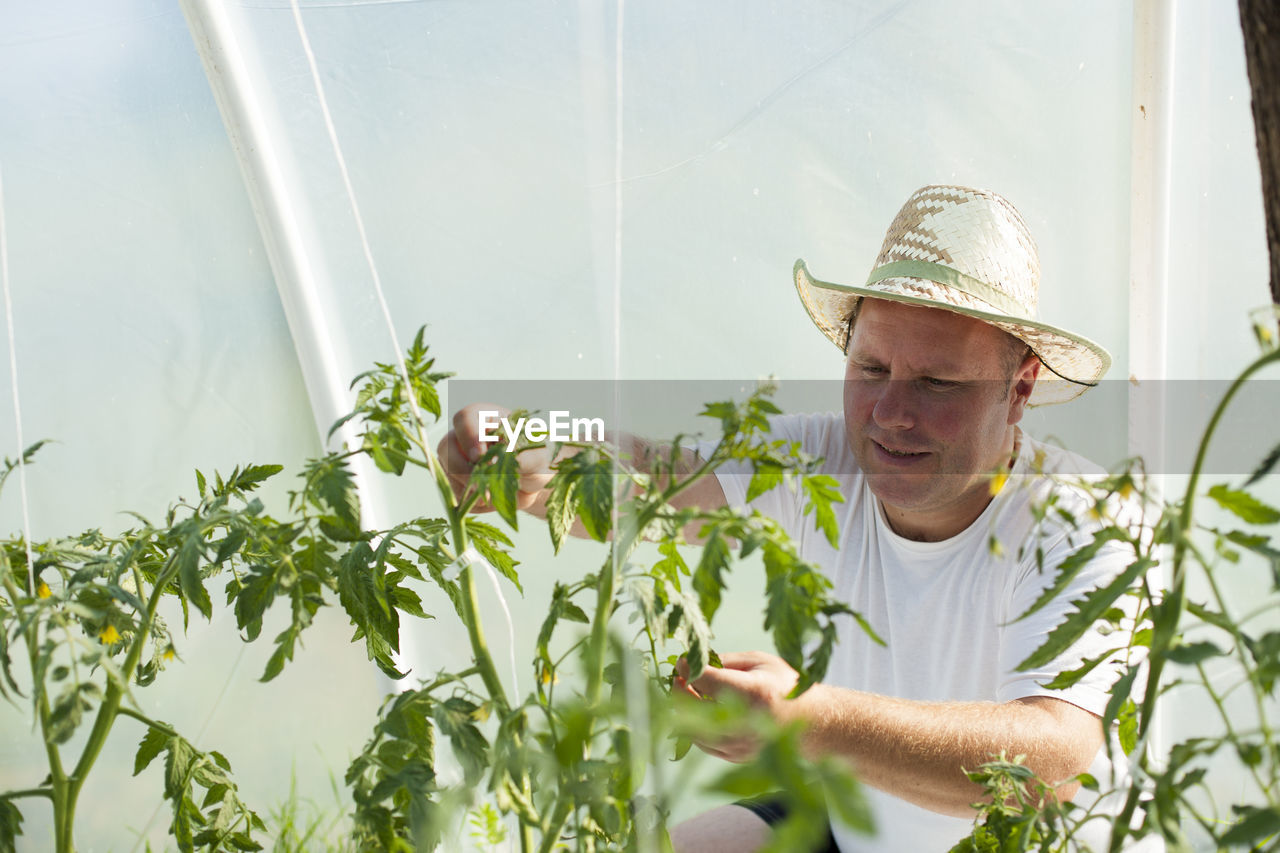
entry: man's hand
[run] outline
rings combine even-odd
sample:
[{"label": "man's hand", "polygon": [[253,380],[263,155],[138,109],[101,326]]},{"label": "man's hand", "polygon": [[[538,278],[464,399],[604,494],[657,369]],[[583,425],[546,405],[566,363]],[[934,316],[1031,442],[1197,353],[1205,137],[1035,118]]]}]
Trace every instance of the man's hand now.
[{"label": "man's hand", "polygon": [[[737,696],[748,706],[764,710],[781,723],[793,718],[792,700],[787,698],[799,679],[798,673],[779,656],[754,651],[741,653],[726,653],[720,656],[722,667],[707,667],[699,677],[691,682],[687,681],[688,665],[683,657],[678,662],[675,689],[694,697],[715,700],[731,695]],[[748,732],[740,732],[697,743],[700,749],[715,756],[738,764],[752,759],[760,748],[759,740]]]},{"label": "man's hand", "polygon": [[[453,427],[440,442],[437,448],[437,454],[456,496],[462,498],[476,463],[493,444],[481,441],[479,412],[498,412],[498,418],[505,418],[512,414],[510,410],[491,404],[472,404],[458,410],[453,419]],[[546,447],[534,447],[518,452],[517,459],[519,478],[517,505],[519,509],[536,511],[544,488],[553,475],[551,454]],[[483,502],[478,502],[473,511],[491,511],[492,507]],[[506,436],[498,435],[498,443],[505,447]]]}]

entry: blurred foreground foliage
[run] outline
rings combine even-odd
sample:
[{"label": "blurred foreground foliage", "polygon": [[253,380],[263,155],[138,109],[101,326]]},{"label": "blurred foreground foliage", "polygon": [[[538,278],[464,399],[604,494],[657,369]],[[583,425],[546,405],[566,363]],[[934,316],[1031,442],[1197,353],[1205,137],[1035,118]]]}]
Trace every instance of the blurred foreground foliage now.
[{"label": "blurred foreground foliage", "polygon": [[[352,849],[406,851],[456,847],[462,834],[527,850],[658,850],[666,846],[665,820],[676,792],[645,783],[650,767],[683,755],[692,739],[748,723],[766,734],[757,766],[730,770],[718,784],[738,794],[763,793],[782,779],[813,778],[815,786],[797,787],[786,831],[796,838],[825,822],[825,792],[844,804],[843,819],[870,828],[854,783],[833,765],[802,759],[796,732],[773,729],[747,708],[672,700],[669,687],[676,659],[687,655],[692,677],[717,663],[711,628],[734,562],[759,551],[765,568],[763,621],[779,652],[801,675],[800,691],[822,677],[835,637],[834,619],[851,611],[829,597],[830,583],[773,521],[750,511],[675,508],[672,499],[723,464],[751,465],[753,494],[769,488],[802,489],[819,530],[834,537],[833,482],[793,445],[767,439],[768,416],[777,412],[766,386],[742,402],[714,402],[702,413],[720,424],[721,438],[707,458],[687,466],[679,437],[651,457],[637,460],[604,443],[550,447],[561,460],[549,485],[548,526],[556,551],[575,526],[602,544],[600,569],[556,586],[537,637],[517,647],[532,650],[532,691],[513,697],[498,677],[477,608],[475,574],[490,571],[520,591],[519,564],[507,532],[470,514],[484,500],[512,530],[516,527],[517,454],[496,444],[477,465],[466,493],[456,496],[425,438],[425,419],[441,416],[438,372],[420,333],[402,358],[357,376],[355,409],[334,425],[359,442],[306,464],[283,519],[272,518],[254,492],[281,467],[250,464],[195,479],[195,500],[179,500],[157,521],[135,514],[137,526],[111,537],[97,530],[39,543],[15,537],[0,543],[0,695],[29,703],[48,759],[48,776],[25,789],[0,793],[0,851],[15,851],[28,799],[47,799],[53,810],[56,851],[73,851],[77,798],[105,743],[122,717],[133,725],[114,735],[139,739],[134,773],[163,762],[163,796],[173,811],[170,830],[180,850],[261,850],[265,821],[240,798],[225,755],[192,743],[170,723],[152,718],[138,695],[173,664],[181,636],[156,613],[163,599],[178,600],[185,630],[192,615],[210,619],[216,605],[230,608],[246,642],[258,641],[269,610],[288,612],[261,679],[273,680],[293,659],[321,607],[341,606],[373,665],[404,687],[385,701],[368,741],[344,775],[354,801]],[[426,618],[424,591],[442,589],[471,645],[471,661],[414,684],[396,665],[402,622]],[[390,477],[421,471],[437,485],[446,513],[377,530],[364,528],[352,460],[362,454]],[[706,543],[695,562],[683,556],[684,530],[696,530]],[[448,749],[462,777],[449,783],[437,768],[438,749]],[[635,547],[657,541],[661,559],[648,566]],[[80,750],[70,750],[72,734],[88,729]],[[21,463],[6,459],[0,483]]]}]

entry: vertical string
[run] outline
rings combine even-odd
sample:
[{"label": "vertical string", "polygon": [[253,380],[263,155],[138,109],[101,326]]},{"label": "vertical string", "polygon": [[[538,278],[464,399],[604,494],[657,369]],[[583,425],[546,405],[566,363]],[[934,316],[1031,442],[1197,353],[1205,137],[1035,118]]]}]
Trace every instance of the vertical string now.
[{"label": "vertical string", "polygon": [[[356,197],[343,152],[341,148],[318,69],[318,65],[302,19],[298,0],[291,0],[291,10],[316,93],[321,113],[355,223],[365,260],[371,276],[372,287],[381,310],[390,339],[400,375],[407,392],[411,384],[399,341]],[[489,570],[506,620],[514,686],[518,692],[518,680],[515,664],[515,632],[510,612],[496,575],[490,566]],[[414,394],[405,393],[421,441],[426,444],[423,428],[425,422]]]},{"label": "vertical string", "polygon": [[[613,310],[614,374],[614,423],[621,423],[622,395],[622,289],[624,210],[623,196],[624,112],[625,97],[624,76],[624,42],[625,0],[616,0],[615,49],[615,137],[614,182],[615,197]],[[622,678],[626,697],[627,721],[633,743],[631,772],[636,773],[642,764],[652,765],[652,773],[645,774],[657,793],[661,796],[660,762],[651,762],[649,730],[650,726],[648,680],[643,661],[623,651]],[[644,853],[657,849],[654,834],[637,827],[638,848]],[[621,578],[626,559],[614,550],[614,578]],[[614,510],[614,529],[618,528],[616,504]]]},{"label": "vertical string", "polygon": [[27,560],[27,591],[30,596],[35,597],[35,581],[34,562],[31,545],[31,534],[25,472],[25,443],[23,435],[17,366],[15,336],[8,264],[3,183],[3,172],[0,168],[0,282],[2,286],[8,339],[10,374],[18,452],[17,460],[20,500],[24,541]]}]

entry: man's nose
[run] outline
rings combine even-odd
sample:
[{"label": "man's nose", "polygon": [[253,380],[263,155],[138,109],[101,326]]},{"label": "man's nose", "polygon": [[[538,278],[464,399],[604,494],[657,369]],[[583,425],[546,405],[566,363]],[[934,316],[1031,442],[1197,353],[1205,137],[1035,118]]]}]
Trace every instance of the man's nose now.
[{"label": "man's nose", "polygon": [[880,384],[880,393],[872,412],[872,416],[877,426],[886,429],[908,429],[914,426],[915,412],[911,383],[903,380],[889,380]]}]

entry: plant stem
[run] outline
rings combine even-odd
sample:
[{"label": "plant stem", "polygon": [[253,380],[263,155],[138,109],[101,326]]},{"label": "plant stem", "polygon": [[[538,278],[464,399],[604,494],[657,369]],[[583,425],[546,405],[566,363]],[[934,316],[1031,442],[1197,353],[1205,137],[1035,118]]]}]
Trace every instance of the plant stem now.
[{"label": "plant stem", "polygon": [[174,729],[122,704],[118,710],[118,714],[132,718],[170,737],[181,737],[181,735]]},{"label": "plant stem", "polygon": [[[100,754],[117,715],[121,712],[122,689],[117,681],[110,681],[79,760],[69,777],[66,791],[65,834],[68,845],[64,850],[71,851],[70,841],[76,801],[89,772]],[[173,553],[167,559],[157,575],[146,610],[120,671],[120,682],[127,684],[132,677],[150,634],[159,602],[165,588],[177,572],[177,553]]]},{"label": "plant stem", "polygon": [[53,791],[49,788],[42,787],[4,792],[0,793],[0,800],[12,800],[27,797],[43,797],[53,800]]},{"label": "plant stem", "polygon": [[[1194,500],[1209,445],[1218,424],[1233,397],[1251,375],[1273,362],[1280,361],[1280,350],[1263,355],[1248,366],[1233,382],[1219,403],[1202,435],[1185,493],[1175,535],[1172,578],[1169,592],[1162,605],[1172,609],[1172,614],[1164,617],[1164,623],[1153,630],[1149,658],[1148,678],[1140,711],[1138,739],[1143,742],[1153,719],[1160,690],[1160,680],[1167,655],[1177,634],[1177,630],[1185,604],[1186,554],[1192,523]],[[1113,825],[1109,853],[1119,853],[1129,832],[1129,826],[1140,796],[1140,789],[1135,784],[1128,792],[1123,809]],[[1145,750],[1138,763],[1145,769],[1148,763]]]},{"label": "plant stem", "polygon": [[628,554],[638,537],[656,517],[661,508],[669,505],[674,498],[708,473],[719,463],[714,452],[710,458],[684,479],[670,483],[660,494],[656,500],[649,503],[638,513],[636,524],[620,540],[616,538],[597,584],[597,603],[588,650],[589,673],[586,696],[589,707],[598,705],[603,683],[608,622],[612,614],[614,597],[616,593],[616,571],[620,556]]},{"label": "plant stem", "polygon": [[555,810],[547,824],[543,828],[542,844],[539,848],[539,853],[551,853],[559,841],[559,836],[573,810],[573,803],[567,799],[560,799],[557,804]]},{"label": "plant stem", "polygon": [[[74,803],[68,801],[68,782],[58,747],[52,740],[49,732],[51,714],[47,694],[42,683],[37,678],[40,640],[39,633],[39,622],[33,618],[27,626],[24,638],[28,653],[29,664],[38,696],[35,711],[39,724],[49,767],[49,796],[54,810],[55,846],[59,853],[71,853],[70,820],[67,815],[74,815]],[[12,573],[6,552],[0,548],[0,561],[3,561],[4,587],[15,607],[23,596],[12,579]]]}]

